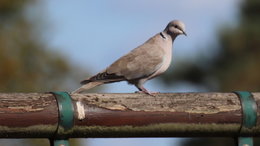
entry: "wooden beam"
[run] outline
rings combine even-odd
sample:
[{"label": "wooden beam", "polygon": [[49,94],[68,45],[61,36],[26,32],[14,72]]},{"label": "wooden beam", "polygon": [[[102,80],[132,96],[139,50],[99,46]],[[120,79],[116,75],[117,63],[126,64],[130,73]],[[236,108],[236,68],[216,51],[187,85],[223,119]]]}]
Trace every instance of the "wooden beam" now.
[{"label": "wooden beam", "polygon": [[[243,129],[240,131],[242,120],[242,113],[240,101],[237,95],[233,93],[157,93],[155,97],[143,94],[132,94],[128,93],[112,94],[104,94],[91,93],[87,94],[75,94],[71,95],[74,108],[74,124],[73,128],[67,131],[58,129],[58,135],[72,138],[95,137],[188,137],[211,136],[228,136],[232,137],[241,135],[246,136],[260,136],[260,93],[252,93],[257,105],[258,119],[257,126],[251,129]],[[54,96],[48,93],[12,93],[8,94],[0,93],[0,138],[50,138],[54,136],[58,128],[59,114],[57,102]]]}]

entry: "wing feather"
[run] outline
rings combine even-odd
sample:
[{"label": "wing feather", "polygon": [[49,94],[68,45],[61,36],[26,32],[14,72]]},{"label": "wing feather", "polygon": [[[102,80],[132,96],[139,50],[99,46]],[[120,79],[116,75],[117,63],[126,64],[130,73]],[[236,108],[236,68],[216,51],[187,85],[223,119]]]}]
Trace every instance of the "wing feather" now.
[{"label": "wing feather", "polygon": [[120,58],[110,66],[106,69],[106,72],[110,74],[115,74],[118,76],[122,76],[129,80],[145,77],[152,75],[155,72],[162,66],[165,54],[165,53],[161,47],[155,43],[155,38],[151,38],[151,39],[147,41],[147,42],[131,51],[131,52]]}]

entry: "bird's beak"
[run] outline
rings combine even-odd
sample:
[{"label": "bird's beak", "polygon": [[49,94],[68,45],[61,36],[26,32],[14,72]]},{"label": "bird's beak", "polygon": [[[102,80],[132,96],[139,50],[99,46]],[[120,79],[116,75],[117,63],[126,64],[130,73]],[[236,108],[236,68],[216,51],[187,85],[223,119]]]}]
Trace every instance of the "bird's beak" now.
[{"label": "bird's beak", "polygon": [[183,30],[183,35],[187,36],[186,32],[184,31]]}]

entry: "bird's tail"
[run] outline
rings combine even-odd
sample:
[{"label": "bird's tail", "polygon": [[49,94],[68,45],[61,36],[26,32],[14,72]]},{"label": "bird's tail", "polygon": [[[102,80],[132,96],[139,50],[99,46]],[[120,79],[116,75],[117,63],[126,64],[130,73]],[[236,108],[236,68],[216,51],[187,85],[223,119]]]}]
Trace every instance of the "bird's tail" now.
[{"label": "bird's tail", "polygon": [[113,73],[112,74],[108,74],[106,71],[102,71],[104,72],[101,72],[96,75],[89,78],[85,80],[81,81],[82,86],[71,93],[81,93],[87,90],[95,87],[106,83],[110,83],[122,81],[125,79],[123,76],[119,76]]},{"label": "bird's tail", "polygon": [[72,94],[77,93],[81,93],[87,90],[95,87],[101,85],[105,83],[103,82],[89,82],[85,84],[79,88],[72,92]]}]

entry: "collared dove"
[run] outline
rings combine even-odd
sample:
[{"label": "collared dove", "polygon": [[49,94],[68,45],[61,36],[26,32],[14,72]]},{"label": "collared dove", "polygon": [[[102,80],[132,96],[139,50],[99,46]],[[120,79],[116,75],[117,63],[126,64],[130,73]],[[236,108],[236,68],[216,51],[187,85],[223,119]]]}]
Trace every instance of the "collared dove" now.
[{"label": "collared dove", "polygon": [[173,42],[177,36],[183,34],[186,36],[184,23],[178,20],[174,20],[169,22],[165,29],[161,32],[152,37],[143,44],[133,50],[120,58],[104,70],[89,78],[84,80],[81,82],[82,86],[76,90],[71,93],[81,93],[87,90],[102,84],[117,82],[122,81],[126,81],[130,84],[135,85],[139,90],[139,92],[144,93],[151,95],[153,93],[145,89],[143,85],[146,81],[151,79],[165,72],[170,65],[172,56],[172,46]]}]

